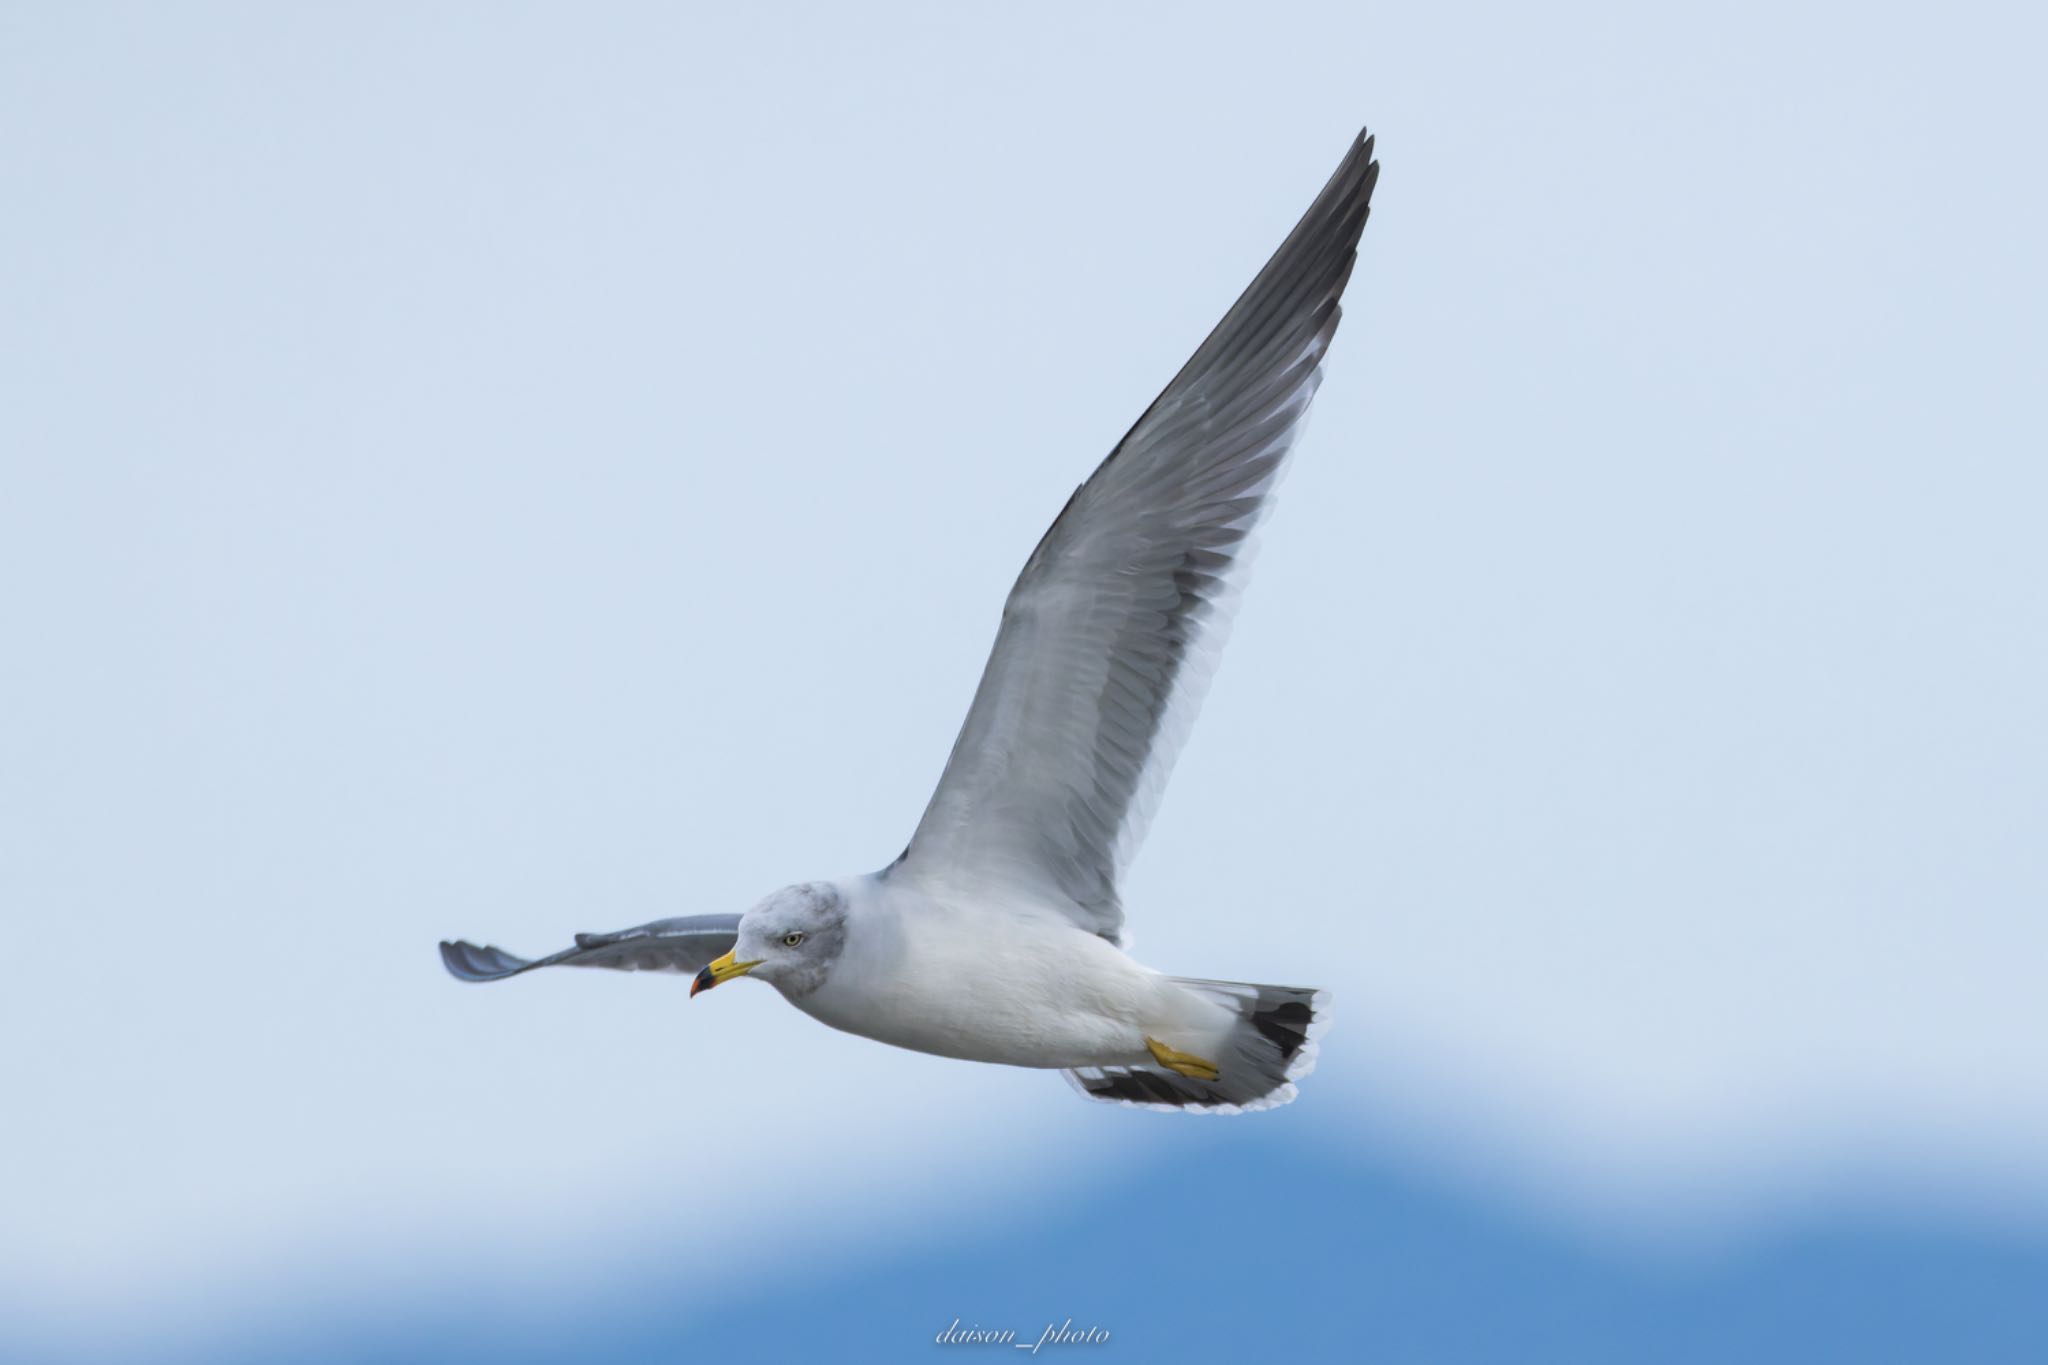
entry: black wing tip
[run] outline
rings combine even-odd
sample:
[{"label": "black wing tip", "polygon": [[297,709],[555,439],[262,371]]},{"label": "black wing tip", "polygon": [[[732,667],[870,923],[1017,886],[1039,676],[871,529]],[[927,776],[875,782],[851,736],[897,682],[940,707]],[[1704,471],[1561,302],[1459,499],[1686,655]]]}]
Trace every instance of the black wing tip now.
[{"label": "black wing tip", "polygon": [[444,941],[439,944],[440,957],[449,974],[464,982],[488,982],[516,974],[533,965],[529,960],[517,957],[493,946],[478,946],[465,941]]},{"label": "black wing tip", "polygon": [[1326,192],[1331,202],[1352,206],[1363,205],[1368,211],[1380,171],[1380,164],[1375,158],[1375,136],[1368,128],[1361,128],[1345,157],[1332,177]]}]

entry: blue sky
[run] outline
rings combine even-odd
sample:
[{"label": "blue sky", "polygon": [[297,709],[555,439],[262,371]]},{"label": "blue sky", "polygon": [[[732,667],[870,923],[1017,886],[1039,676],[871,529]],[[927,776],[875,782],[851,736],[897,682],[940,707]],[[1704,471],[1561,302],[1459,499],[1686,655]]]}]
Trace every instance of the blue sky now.
[{"label": "blue sky", "polygon": [[[0,621],[0,893],[18,953],[0,1008],[3,1088],[0,1304],[16,1338],[66,1356],[454,1346],[468,1306],[544,1356],[582,1304],[638,1295],[600,1338],[628,1359],[743,1302],[822,1343],[843,1327],[921,1343],[964,1301],[1027,1317],[1067,1311],[1075,1282],[1019,1268],[1115,1247],[1119,1343],[1194,1346],[1156,1280],[1203,1280],[1227,1249],[1172,1201],[1176,1170],[1238,1212],[1282,1201],[1319,1215],[1299,1340],[1336,1340],[1338,1289],[1401,1263],[1413,1286],[1358,1329],[1366,1346],[1499,1359],[1502,1339],[1428,1306],[1456,1286],[1586,1358],[1631,1358],[1656,1322],[1787,1322],[1800,1359],[1855,1318],[1829,1286],[1881,1283],[1893,1342],[1933,1341],[1961,1318],[2041,1335],[2006,1287],[2048,1239],[2048,875],[2042,332],[2036,18],[2003,9],[1514,7],[1049,8],[1024,19],[936,6],[729,12],[607,5],[285,13],[229,6],[11,8],[0,23]],[[1010,580],[1044,525],[1278,242],[1363,122],[1379,132],[1385,175],[1323,388],[1216,684],[1127,891],[1140,957],[1166,971],[1330,986],[1339,1022],[1298,1105],[1206,1136],[1081,1104],[1054,1078],[896,1053],[816,1028],[761,989],[687,1001],[675,982],[576,975],[472,991],[441,976],[432,942],[460,934],[531,952],[654,915],[739,910],[782,882],[880,866],[903,844],[953,739]]]}]

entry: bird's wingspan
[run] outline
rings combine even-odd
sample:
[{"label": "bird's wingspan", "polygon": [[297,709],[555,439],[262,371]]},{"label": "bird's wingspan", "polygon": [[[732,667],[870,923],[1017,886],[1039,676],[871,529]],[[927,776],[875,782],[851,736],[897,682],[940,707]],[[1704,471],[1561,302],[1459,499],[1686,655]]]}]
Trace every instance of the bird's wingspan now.
[{"label": "bird's wingspan", "polygon": [[893,875],[944,885],[1011,884],[1115,942],[1122,934],[1118,879],[1137,847],[1213,669],[1232,610],[1247,546],[1314,394],[1378,174],[1371,138],[1363,133],[1291,235],[1189,361],[1067,505],[1029,559],[1009,596],[991,657],[933,799]]},{"label": "bird's wingspan", "polygon": [[465,941],[442,941],[440,953],[446,970],[459,979],[474,982],[495,981],[541,967],[560,965],[612,968],[618,970],[668,971],[694,975],[708,963],[731,950],[737,938],[739,915],[709,915],[663,919],[625,930],[598,934],[577,934],[575,946],[536,960],[522,959],[493,946],[480,947]]}]

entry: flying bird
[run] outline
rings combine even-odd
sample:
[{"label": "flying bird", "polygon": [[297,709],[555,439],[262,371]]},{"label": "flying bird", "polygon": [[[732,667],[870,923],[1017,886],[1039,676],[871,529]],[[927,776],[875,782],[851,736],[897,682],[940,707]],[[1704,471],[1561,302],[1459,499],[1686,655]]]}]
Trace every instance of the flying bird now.
[{"label": "flying bird", "polygon": [[1119,879],[1136,851],[1208,683],[1242,583],[1250,533],[1262,518],[1317,387],[1378,174],[1371,138],[1362,132],[1298,225],[1200,347],[1066,505],[1032,552],[1009,595],[985,673],[929,805],[903,853],[882,872],[784,887],[742,914],[669,918],[619,932],[576,935],[574,946],[534,961],[459,940],[439,945],[447,970],[464,981],[493,981],[556,964],[692,974],[691,995],[745,976],[765,981],[822,1024],[886,1043],[952,1058],[1060,1070],[1090,1099],[1152,1109],[1242,1113],[1287,1103],[1313,1065],[1328,998],[1318,989],[1170,977],[1127,956]]}]

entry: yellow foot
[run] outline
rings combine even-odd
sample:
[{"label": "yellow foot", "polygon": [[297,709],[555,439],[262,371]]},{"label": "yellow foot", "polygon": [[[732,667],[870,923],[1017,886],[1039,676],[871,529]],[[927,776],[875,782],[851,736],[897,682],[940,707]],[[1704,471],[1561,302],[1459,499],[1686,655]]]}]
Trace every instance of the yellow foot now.
[{"label": "yellow foot", "polygon": [[1150,1037],[1146,1037],[1145,1042],[1152,1055],[1160,1065],[1179,1074],[1201,1080],[1216,1081],[1220,1072],[1214,1063],[1200,1057],[1174,1049]]}]

